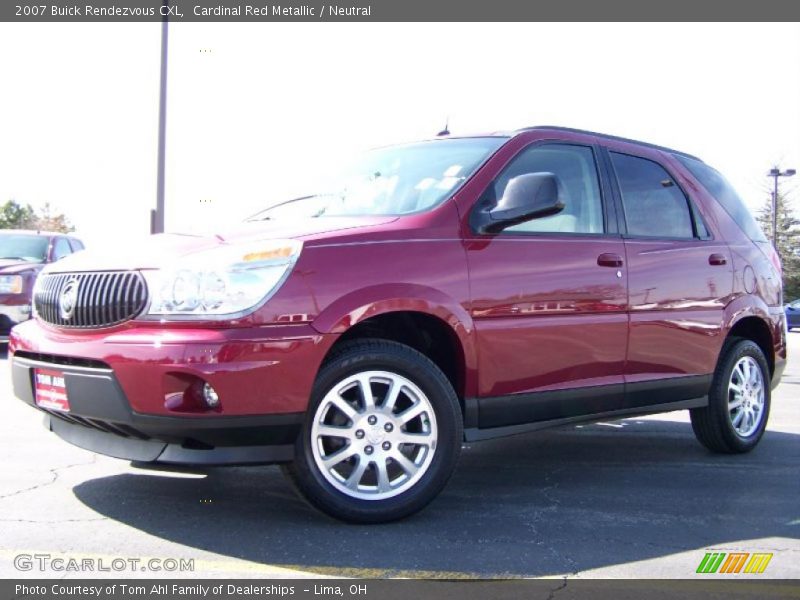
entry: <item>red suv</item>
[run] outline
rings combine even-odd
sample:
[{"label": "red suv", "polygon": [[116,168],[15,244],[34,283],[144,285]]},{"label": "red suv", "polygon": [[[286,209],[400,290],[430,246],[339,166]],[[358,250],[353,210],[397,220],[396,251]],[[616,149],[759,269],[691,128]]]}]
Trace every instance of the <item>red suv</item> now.
[{"label": "red suv", "polygon": [[134,252],[83,252],[47,267],[37,282],[34,303],[36,319],[13,328],[10,345],[15,393],[48,415],[49,428],[68,442],[96,452],[140,462],[197,465],[281,463],[301,494],[314,506],[340,519],[365,523],[397,519],[421,509],[439,493],[454,470],[462,443],[569,423],[689,408],[696,437],[712,451],[734,453],[750,451],[765,432],[772,390],[779,380],[787,358],[779,260],[738,197],[721,175],[695,157],[674,150],[610,136],[544,126],[505,134],[446,138],[373,150],[314,194],[267,209],[236,231],[207,237],[161,234]]}]

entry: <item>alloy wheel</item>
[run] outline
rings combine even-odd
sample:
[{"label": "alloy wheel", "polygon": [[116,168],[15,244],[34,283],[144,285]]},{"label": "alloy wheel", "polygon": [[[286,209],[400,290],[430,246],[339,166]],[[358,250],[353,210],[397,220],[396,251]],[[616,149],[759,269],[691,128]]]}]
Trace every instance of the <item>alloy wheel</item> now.
[{"label": "alloy wheel", "polygon": [[432,405],[425,393],[409,379],[399,374],[386,371],[364,371],[343,379],[330,389],[317,407],[311,429],[311,447],[316,465],[327,481],[343,494],[362,500],[380,500],[393,497],[410,489],[428,470],[436,450],[438,429]]},{"label": "alloy wheel", "polygon": [[766,394],[763,374],[759,365],[755,359],[750,356],[745,356],[739,359],[732,370],[728,386],[728,410],[730,421],[736,433],[742,437],[747,437],[753,434],[758,428],[763,418]]}]

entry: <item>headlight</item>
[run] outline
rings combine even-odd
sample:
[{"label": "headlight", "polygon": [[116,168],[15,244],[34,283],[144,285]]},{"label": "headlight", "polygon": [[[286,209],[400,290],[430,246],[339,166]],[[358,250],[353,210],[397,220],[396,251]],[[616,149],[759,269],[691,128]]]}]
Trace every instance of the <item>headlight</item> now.
[{"label": "headlight", "polygon": [[18,294],[22,293],[23,287],[23,277],[19,275],[7,275],[3,276],[0,276],[0,294]]},{"label": "headlight", "polygon": [[302,242],[294,240],[273,240],[253,244],[224,246],[185,257],[165,268],[154,271],[142,271],[150,292],[148,315],[180,315],[201,317],[216,316],[233,317],[252,309],[265,301],[278,289],[290,272],[301,252]]}]

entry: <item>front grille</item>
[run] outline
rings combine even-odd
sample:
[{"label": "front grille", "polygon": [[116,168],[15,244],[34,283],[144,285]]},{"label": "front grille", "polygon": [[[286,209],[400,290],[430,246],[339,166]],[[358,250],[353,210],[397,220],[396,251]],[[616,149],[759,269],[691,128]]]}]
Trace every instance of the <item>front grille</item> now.
[{"label": "front grille", "polygon": [[42,281],[37,282],[34,306],[38,317],[46,322],[60,327],[73,328],[95,328],[106,327],[121,323],[134,317],[144,309],[147,301],[147,288],[143,277],[136,271],[122,271],[124,272],[62,273],[45,275]]},{"label": "front grille", "polygon": [[17,350],[14,355],[16,357],[40,362],[69,367],[78,367],[100,369],[112,369],[108,364],[98,360],[76,357],[49,354],[33,352],[21,350]]}]

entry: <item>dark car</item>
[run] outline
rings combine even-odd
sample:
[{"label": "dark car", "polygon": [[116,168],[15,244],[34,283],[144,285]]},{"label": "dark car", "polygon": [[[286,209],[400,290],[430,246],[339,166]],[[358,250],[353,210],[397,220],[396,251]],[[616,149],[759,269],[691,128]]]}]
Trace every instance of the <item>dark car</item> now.
[{"label": "dark car", "polygon": [[439,493],[454,470],[462,443],[571,423],[688,408],[696,438],[713,452],[740,453],[753,449],[764,433],[770,408],[770,390],[779,382],[787,355],[779,260],[726,179],[698,158],[670,149],[594,133],[545,126],[504,134],[444,138],[374,150],[319,193],[265,211],[238,229],[211,236],[159,235],[136,249],[81,253],[48,267],[38,281],[34,304],[37,318],[14,329],[10,346],[15,394],[48,415],[48,428],[67,441],[86,449],[134,461],[177,465],[282,464],[297,488],[313,505],[340,519],[369,523],[400,518],[421,509]]},{"label": "dark car", "polygon": [[74,237],[58,233],[21,230],[0,230],[0,342],[6,342],[11,328],[18,323],[27,320],[31,317],[31,305],[34,283],[38,275],[47,263],[53,262],[84,248],[82,242]]},{"label": "dark car", "polygon": [[800,327],[800,298],[786,305],[785,309],[785,313],[787,324],[787,329],[790,330],[796,327]]}]

